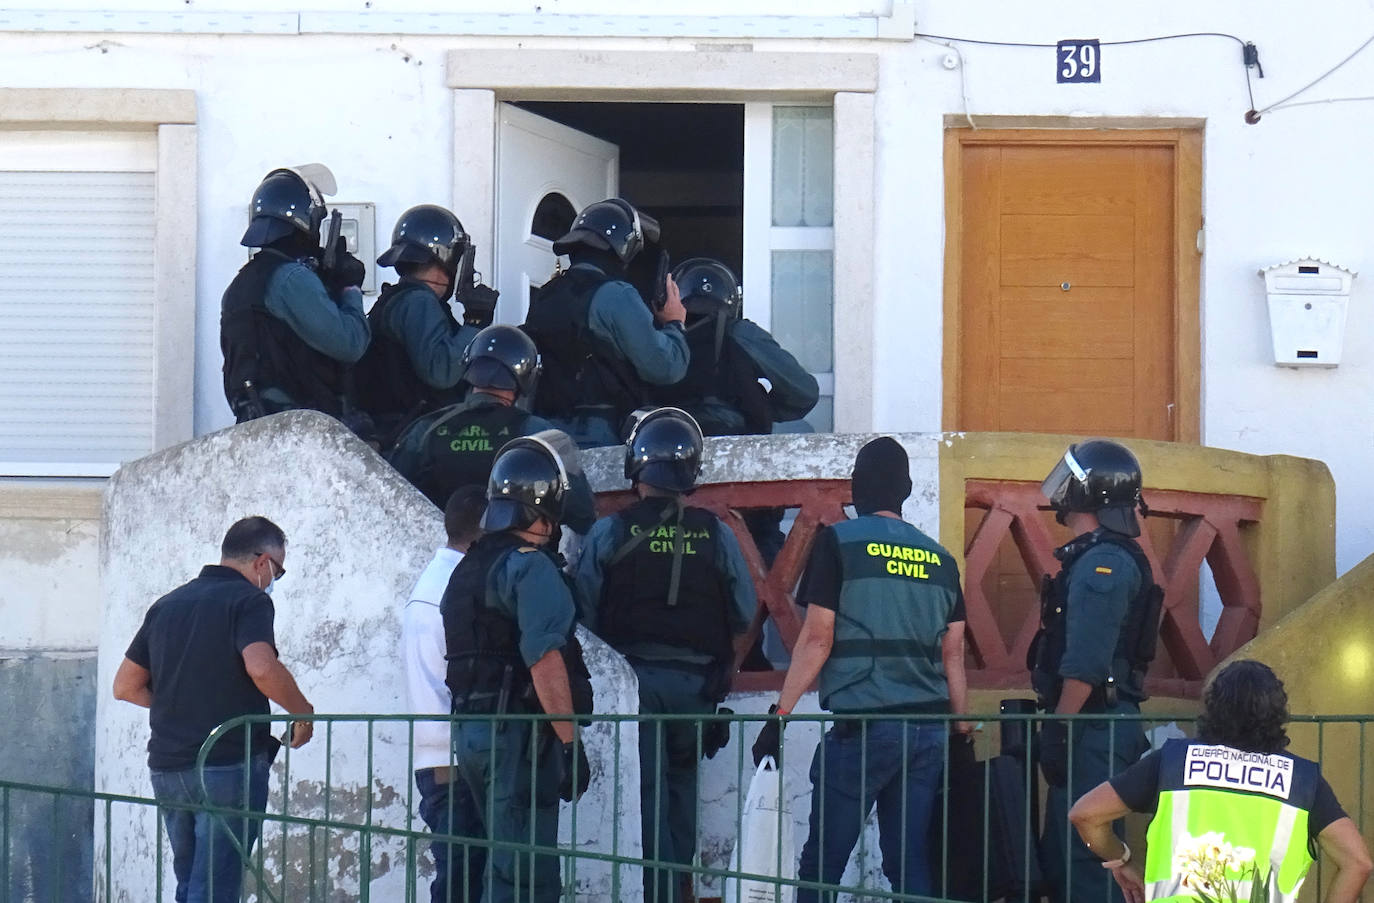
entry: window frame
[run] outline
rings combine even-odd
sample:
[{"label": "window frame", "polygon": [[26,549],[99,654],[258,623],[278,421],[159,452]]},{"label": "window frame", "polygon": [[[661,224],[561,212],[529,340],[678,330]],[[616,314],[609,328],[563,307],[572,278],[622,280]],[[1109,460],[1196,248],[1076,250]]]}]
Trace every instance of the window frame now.
[{"label": "window frame", "polygon": [[[194,378],[196,299],[197,198],[197,127],[195,91],[175,89],[142,89],[0,88],[0,128],[29,131],[94,132],[146,131],[156,135],[155,192],[155,234],[153,248],[154,373],[152,407],[152,453],[194,437]],[[107,477],[118,468],[120,462],[45,464],[0,461],[0,480],[9,477]]]}]

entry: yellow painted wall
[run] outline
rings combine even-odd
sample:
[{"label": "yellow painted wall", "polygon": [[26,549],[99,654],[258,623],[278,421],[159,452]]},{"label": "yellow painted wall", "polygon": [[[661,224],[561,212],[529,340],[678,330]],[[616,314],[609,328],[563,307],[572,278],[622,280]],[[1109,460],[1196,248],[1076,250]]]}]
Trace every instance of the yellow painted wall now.
[{"label": "yellow painted wall", "polygon": [[1369,557],[1276,624],[1269,626],[1229,659],[1252,658],[1269,665],[1285,683],[1293,715],[1355,715],[1371,719],[1363,725],[1324,725],[1296,722],[1289,725],[1293,753],[1322,761],[1322,771],[1346,810],[1359,825],[1362,814],[1366,841],[1374,847],[1374,556]]},{"label": "yellow painted wall", "polygon": [[[1335,580],[1335,486],[1327,467],[1321,461],[1282,455],[1264,456],[1172,442],[1133,439],[1122,440],[1139,458],[1146,488],[1253,497],[1262,501],[1261,523],[1244,532],[1261,590],[1261,633]],[[967,480],[1002,480],[1039,482],[1047,475],[1068,445],[1085,437],[1022,433],[948,433],[940,447],[940,541],[961,556],[964,548],[964,485]]]}]

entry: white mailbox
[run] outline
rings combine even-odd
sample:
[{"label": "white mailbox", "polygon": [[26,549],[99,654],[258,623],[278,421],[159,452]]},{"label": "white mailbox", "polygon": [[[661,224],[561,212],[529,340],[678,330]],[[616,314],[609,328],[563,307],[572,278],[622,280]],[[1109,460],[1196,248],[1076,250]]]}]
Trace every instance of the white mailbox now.
[{"label": "white mailbox", "polygon": [[1297,367],[1335,367],[1340,363],[1351,285],[1356,273],[1324,260],[1303,258],[1271,266],[1258,271],[1265,281],[1275,363],[1280,366]]}]

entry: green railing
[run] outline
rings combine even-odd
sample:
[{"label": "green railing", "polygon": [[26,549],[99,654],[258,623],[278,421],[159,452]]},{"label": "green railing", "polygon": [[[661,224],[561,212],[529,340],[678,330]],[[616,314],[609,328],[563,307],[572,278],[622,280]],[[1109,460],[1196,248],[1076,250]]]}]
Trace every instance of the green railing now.
[{"label": "green railing", "polygon": [[[876,875],[871,813],[854,813],[865,826],[858,838],[859,878],[819,883],[731,869],[728,855],[737,838],[718,825],[739,825],[753,765],[749,752],[761,715],[597,715],[582,732],[594,763],[590,791],[577,805],[562,805],[564,836],[557,846],[539,845],[533,839],[447,836],[469,863],[477,851],[514,853],[517,857],[558,856],[565,900],[616,900],[636,898],[644,867],[688,876],[702,901],[718,896],[730,880],[758,880],[770,885],[837,893],[840,900],[928,900],[883,889]],[[301,750],[283,749],[270,778],[276,789],[266,814],[242,808],[190,803],[170,807],[209,814],[219,827],[252,818],[263,826],[262,839],[246,857],[245,891],[258,903],[429,900],[428,845],[435,840],[418,817],[413,769],[415,724],[438,721],[499,734],[510,725],[548,722],[548,716],[516,715],[446,718],[399,715],[319,715],[312,743]],[[958,748],[941,744],[942,767],[931,821],[933,889],[937,899],[1038,898],[1036,842],[1043,800],[1032,755],[1020,754],[1011,743],[999,770],[960,763]],[[0,880],[6,900],[68,903],[56,879],[39,883],[18,872],[33,865],[12,860],[17,834],[55,836],[62,828],[57,817],[14,820],[17,812],[59,811],[62,801],[83,800],[94,806],[96,858],[93,900],[171,900],[170,850],[157,804],[152,798],[0,781],[0,829],[4,830]],[[702,761],[702,790],[697,796],[698,851],[690,865],[678,865],[643,857],[638,829],[638,750],[629,729],[661,731],[688,723],[699,760],[712,722],[729,723],[733,742],[712,760]],[[1339,773],[1336,794],[1367,838],[1369,834],[1368,735],[1374,715],[1295,717],[1288,728],[1298,751]],[[836,727],[856,733],[864,758],[878,755],[868,744],[873,718],[794,714],[787,719],[783,781],[793,809],[776,815],[779,834],[791,819],[798,854],[807,835],[810,783],[805,774],[822,731]],[[1044,715],[1002,714],[979,716],[986,728],[977,743],[982,759],[992,752],[1002,723],[1027,737]],[[238,718],[215,729],[202,748],[196,774],[203,780],[206,756],[217,740],[236,727],[265,722],[281,728],[287,716]],[[1161,718],[1077,716],[1067,720],[1075,732],[1091,721],[1142,722],[1146,729],[1166,723]],[[946,716],[912,716],[901,721],[947,731]],[[1019,777],[1022,797],[1005,799],[1008,774]],[[1319,861],[1306,886],[1321,893],[1323,878]],[[959,869],[952,872],[945,848],[960,852]],[[212,834],[212,843],[236,843],[223,829]],[[774,874],[785,873],[796,864],[779,856]],[[910,734],[903,730],[900,757],[906,759]],[[969,776],[982,774],[982,784],[969,791]],[[824,775],[825,745],[815,752]],[[1007,845],[1009,824],[1020,852]],[[863,786],[850,789],[859,800],[867,794]],[[1186,729],[1189,719],[1167,719]],[[24,888],[46,886],[45,896]]]}]

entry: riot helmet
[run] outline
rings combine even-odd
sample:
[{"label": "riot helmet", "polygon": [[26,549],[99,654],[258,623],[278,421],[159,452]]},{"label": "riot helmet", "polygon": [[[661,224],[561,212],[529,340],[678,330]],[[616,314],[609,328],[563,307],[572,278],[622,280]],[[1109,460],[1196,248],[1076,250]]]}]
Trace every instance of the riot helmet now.
[{"label": "riot helmet", "polygon": [[393,229],[391,246],[376,259],[379,266],[394,267],[407,264],[423,265],[436,263],[443,268],[452,283],[451,290],[465,283],[455,276],[471,241],[458,218],[450,211],[438,205],[424,204],[405,210]]},{"label": "riot helmet", "polygon": [[1100,524],[1107,529],[1132,537],[1141,535],[1135,512],[1138,507],[1144,516],[1148,511],[1141,496],[1142,474],[1137,458],[1125,447],[1109,440],[1094,439],[1071,445],[1041,485],[1041,490],[1056,513],[1057,520],[1063,525],[1069,512],[1095,512]]},{"label": "riot helmet", "polygon": [[642,250],[646,242],[657,243],[660,237],[660,227],[657,220],[640,212],[626,200],[616,197],[591,204],[579,213],[569,232],[552,244],[555,254],[569,254],[575,246],[583,246],[612,252],[625,265]]},{"label": "riot helmet", "polygon": [[672,406],[637,412],[626,443],[624,474],[631,481],[674,492],[687,492],[695,488],[700,469],[704,443],[701,428],[693,417],[684,410]]},{"label": "riot helmet", "polygon": [[475,388],[495,388],[515,391],[518,398],[528,398],[533,394],[541,368],[541,360],[534,341],[518,327],[498,324],[481,329],[465,349],[462,359],[462,379]]},{"label": "riot helmet", "polygon": [[263,247],[295,233],[302,233],[318,244],[320,226],[326,215],[324,196],[334,194],[336,190],[334,178],[329,169],[321,164],[307,164],[297,167],[276,169],[269,173],[255,190],[251,205],[253,215],[240,243],[248,247]]},{"label": "riot helmet", "polygon": [[741,315],[742,291],[738,281],[732,272],[722,263],[714,259],[697,257],[684,261],[674,268],[672,275],[680,290],[682,300],[690,319],[724,314],[728,319],[736,319]]},{"label": "riot helmet", "polygon": [[576,471],[576,453],[570,439],[559,430],[547,430],[527,436],[515,438],[502,447],[494,460],[487,487],[488,504],[481,522],[482,529],[487,532],[527,529],[541,517],[556,525],[561,519],[564,501],[570,489],[570,474]]}]

